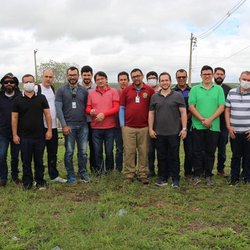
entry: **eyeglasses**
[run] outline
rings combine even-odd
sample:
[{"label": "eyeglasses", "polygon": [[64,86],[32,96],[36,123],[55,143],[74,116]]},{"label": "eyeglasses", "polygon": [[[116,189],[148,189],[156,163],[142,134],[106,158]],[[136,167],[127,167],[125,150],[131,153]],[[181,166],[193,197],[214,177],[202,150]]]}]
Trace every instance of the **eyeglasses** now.
[{"label": "eyeglasses", "polygon": [[10,83],[8,84],[14,84],[16,83],[12,80],[6,80],[2,83],[6,84]]},{"label": "eyeglasses", "polygon": [[142,76],[143,75],[134,75],[136,76],[132,76],[132,79],[138,78]]},{"label": "eyeglasses", "polygon": [[188,77],[186,76],[178,76],[177,79],[186,79]]}]

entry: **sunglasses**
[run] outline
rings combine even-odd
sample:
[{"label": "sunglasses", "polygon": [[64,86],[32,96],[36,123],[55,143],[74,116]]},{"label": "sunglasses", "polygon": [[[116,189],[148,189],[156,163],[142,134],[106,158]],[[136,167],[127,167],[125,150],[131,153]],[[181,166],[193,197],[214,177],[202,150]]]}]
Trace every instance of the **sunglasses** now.
[{"label": "sunglasses", "polygon": [[7,84],[15,84],[15,81],[11,80],[6,80],[2,83]]}]

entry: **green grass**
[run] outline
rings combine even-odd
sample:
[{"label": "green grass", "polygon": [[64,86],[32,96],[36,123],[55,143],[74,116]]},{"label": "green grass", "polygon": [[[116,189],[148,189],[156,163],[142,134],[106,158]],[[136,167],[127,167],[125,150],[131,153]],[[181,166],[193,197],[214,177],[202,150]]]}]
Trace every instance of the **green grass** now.
[{"label": "green grass", "polygon": [[[73,185],[63,184],[50,184],[46,191],[33,190],[29,191],[24,191],[11,182],[4,188],[0,188],[0,249],[52,249],[57,246],[62,249],[152,249],[250,249],[250,187],[241,184],[236,187],[229,187],[225,178],[215,176],[216,185],[212,188],[206,187],[205,183],[197,187],[190,186],[182,177],[181,188],[178,190],[173,190],[170,185],[163,188],[154,187],[155,179],[151,180],[150,185],[144,186],[138,182],[128,185],[120,174],[115,172],[106,176],[93,178],[90,184],[77,183]],[[60,149],[58,167],[62,175],[66,175],[63,163],[63,147],[61,144]],[[230,154],[228,154],[227,166],[226,170],[229,174]],[[47,169],[45,176],[48,181]],[[124,214],[118,211],[125,210]],[[181,159],[183,163],[183,153]]]}]

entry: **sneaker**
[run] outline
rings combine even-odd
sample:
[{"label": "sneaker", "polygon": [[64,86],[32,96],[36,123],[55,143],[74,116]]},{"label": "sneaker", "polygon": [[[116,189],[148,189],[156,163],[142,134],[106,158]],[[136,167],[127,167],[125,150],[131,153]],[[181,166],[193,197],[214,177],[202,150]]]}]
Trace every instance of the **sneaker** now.
[{"label": "sneaker", "polygon": [[179,180],[173,180],[172,185],[173,188],[179,188],[180,187],[179,182]]},{"label": "sneaker", "polygon": [[46,190],[46,183],[42,184],[36,184],[36,188],[39,190]]},{"label": "sneaker", "polygon": [[160,178],[160,180],[159,178],[155,184],[156,186],[161,187],[169,185],[168,184],[166,180]]},{"label": "sneaker", "polygon": [[149,182],[148,178],[142,178],[139,180],[143,183],[141,184],[148,185],[149,183]]},{"label": "sneaker", "polygon": [[211,176],[207,177],[206,176],[206,180],[207,186],[213,186],[214,185],[214,181],[213,181]]},{"label": "sneaker", "polygon": [[82,182],[86,183],[90,182],[90,178],[86,173],[84,176],[83,174],[80,178],[80,182]]},{"label": "sneaker", "polygon": [[202,180],[198,177],[194,177],[193,181],[192,182],[194,186],[197,186],[201,181]]},{"label": "sneaker", "polygon": [[228,184],[231,186],[236,186],[239,182],[239,180],[235,179],[231,179],[230,183]]},{"label": "sneaker", "polygon": [[67,180],[62,178],[59,176],[57,176],[57,177],[51,180],[51,182],[65,183],[67,183]]},{"label": "sneaker", "polygon": [[75,182],[75,177],[73,176],[69,176],[67,182],[67,183],[72,184]]}]

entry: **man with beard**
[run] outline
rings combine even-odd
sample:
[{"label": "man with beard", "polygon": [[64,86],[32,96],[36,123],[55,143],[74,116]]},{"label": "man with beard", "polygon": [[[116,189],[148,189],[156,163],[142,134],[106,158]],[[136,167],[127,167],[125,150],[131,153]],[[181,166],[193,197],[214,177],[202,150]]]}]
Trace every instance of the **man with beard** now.
[{"label": "man with beard", "polygon": [[13,101],[19,94],[20,96],[20,91],[18,87],[19,81],[12,73],[7,73],[1,80],[1,85],[2,85],[0,93],[0,146],[1,144],[0,151],[0,186],[4,186],[7,184],[8,174],[7,156],[9,144],[10,145],[11,163],[11,174],[12,180],[17,184],[21,183],[18,177],[19,170],[18,172],[18,161],[20,146],[15,144],[12,139],[11,126],[11,114]]},{"label": "man with beard", "polygon": [[[30,74],[27,74],[22,77],[23,86],[24,90],[22,94],[15,98],[12,111],[12,126],[13,140],[15,144],[20,144],[21,153],[21,157],[23,165],[23,174],[22,181],[24,189],[31,189],[33,185],[33,180],[35,179],[37,189],[45,189],[46,184],[44,177],[43,155],[45,146],[45,140],[50,140],[52,136],[52,125],[50,112],[48,103],[45,96],[34,91],[35,85],[34,80],[35,82],[34,76]],[[46,133],[44,129],[43,116],[44,116],[48,127]],[[33,178],[32,168],[31,166],[33,158],[34,162],[35,173]]]},{"label": "man with beard", "polygon": [[[89,92],[95,89],[96,85],[92,80],[93,74],[93,70],[90,66],[86,65],[81,68],[82,85],[87,89],[88,93]],[[91,123],[91,116],[89,115],[87,115],[87,120],[89,132],[88,130],[89,153],[89,162],[91,171],[95,173],[97,172],[97,167],[95,161],[95,155],[93,142],[92,137],[92,130],[90,125]]]},{"label": "man with beard", "polygon": [[159,187],[167,185],[167,181],[170,172],[172,179],[172,184],[173,188],[179,188],[180,170],[180,165],[179,152],[180,138],[185,139],[187,132],[187,118],[185,101],[181,94],[171,89],[171,78],[170,73],[164,72],[160,74],[159,79],[161,90],[153,95],[150,102],[149,115],[148,114],[149,132],[150,136],[156,140],[156,144],[158,163],[158,180],[155,185],[159,186]]},{"label": "man with beard", "polygon": [[[224,170],[226,158],[226,145],[228,141],[228,131],[226,126],[224,112],[220,115],[220,130],[218,142],[217,148],[218,146],[217,165],[217,175],[221,176],[225,176],[226,175]],[[214,80],[216,84],[221,86],[223,89],[225,97],[225,100],[231,88],[227,85],[223,83],[223,82],[225,78],[225,69],[220,67],[218,67],[214,69]]]},{"label": "man with beard", "polygon": [[144,75],[140,69],[136,68],[131,71],[132,86],[131,85],[124,89],[121,95],[120,104],[120,109],[119,116],[120,124],[122,128],[122,132],[124,145],[124,152],[125,164],[124,175],[126,176],[128,183],[133,183],[136,173],[135,156],[136,149],[138,153],[138,173],[140,180],[143,184],[149,184],[148,176],[148,147],[149,143],[148,124],[148,115],[150,99],[154,92],[152,88],[143,82]]},{"label": "man with beard", "polygon": [[86,115],[85,111],[88,93],[86,89],[78,83],[79,75],[79,69],[73,66],[67,69],[67,75],[68,83],[57,91],[55,100],[57,115],[59,119],[62,126],[62,130],[65,138],[65,149],[64,162],[68,177],[68,182],[72,184],[76,180],[74,171],[73,160],[74,151],[75,143],[77,144],[78,154],[77,153],[78,163],[78,174],[80,181],[86,183],[90,181],[87,171],[86,164],[87,166],[87,154],[88,128]]}]

